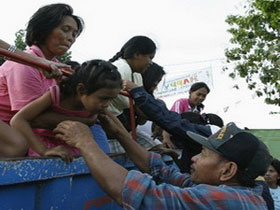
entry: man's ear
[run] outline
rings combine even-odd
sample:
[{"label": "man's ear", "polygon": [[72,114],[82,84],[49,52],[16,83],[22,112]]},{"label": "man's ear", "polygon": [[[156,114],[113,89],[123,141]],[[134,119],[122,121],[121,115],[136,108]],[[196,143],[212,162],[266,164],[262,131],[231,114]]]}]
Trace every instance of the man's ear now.
[{"label": "man's ear", "polygon": [[84,84],[80,83],[78,83],[78,85],[76,87],[76,94],[79,96],[86,94],[86,90]]},{"label": "man's ear", "polygon": [[220,180],[221,182],[225,182],[230,180],[237,174],[238,168],[237,164],[234,162],[230,161],[225,163],[224,164],[221,169],[220,172]]}]

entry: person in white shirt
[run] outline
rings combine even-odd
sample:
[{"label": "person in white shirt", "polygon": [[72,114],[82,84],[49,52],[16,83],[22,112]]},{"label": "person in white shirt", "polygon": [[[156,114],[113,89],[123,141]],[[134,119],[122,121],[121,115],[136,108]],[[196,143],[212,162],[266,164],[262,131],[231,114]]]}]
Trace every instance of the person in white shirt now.
[{"label": "person in white shirt", "polygon": [[274,158],[271,163],[264,177],[265,180],[269,187],[269,190],[274,201],[274,204],[275,210],[280,210],[280,161]]}]

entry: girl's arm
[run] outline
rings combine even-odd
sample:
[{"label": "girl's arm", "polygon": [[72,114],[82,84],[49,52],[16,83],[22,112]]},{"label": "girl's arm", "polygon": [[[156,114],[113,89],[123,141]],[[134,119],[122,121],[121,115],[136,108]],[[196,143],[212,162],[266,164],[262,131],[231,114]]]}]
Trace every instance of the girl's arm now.
[{"label": "girl's arm", "polygon": [[91,126],[95,123],[96,119],[97,116],[95,115],[91,117],[78,117],[68,116],[54,112],[52,109],[48,109],[35,118],[31,123],[32,128],[33,128],[54,129],[59,123],[65,121],[69,120],[74,121],[78,121],[89,126]]},{"label": "girl's arm", "polygon": [[62,145],[57,146],[53,148],[47,148],[41,140],[37,138],[37,136],[33,133],[31,125],[32,120],[36,119],[38,115],[42,113],[51,108],[52,102],[51,95],[48,91],[47,93],[28,104],[23,108],[11,119],[10,123],[12,127],[13,127],[24,135],[28,143],[30,148],[31,148],[37,153],[41,156],[56,156],[61,157],[64,161],[68,163],[73,160],[73,156],[71,152]]},{"label": "girl's arm", "polygon": [[44,155],[47,150],[47,149],[43,143],[43,142],[39,140],[33,132],[31,126],[30,122],[34,119],[41,113],[50,108],[52,103],[51,96],[50,92],[47,92],[42,96],[28,104],[23,108],[11,119],[10,123],[12,127],[19,131],[24,135],[28,142],[30,147],[36,152],[42,156]]}]

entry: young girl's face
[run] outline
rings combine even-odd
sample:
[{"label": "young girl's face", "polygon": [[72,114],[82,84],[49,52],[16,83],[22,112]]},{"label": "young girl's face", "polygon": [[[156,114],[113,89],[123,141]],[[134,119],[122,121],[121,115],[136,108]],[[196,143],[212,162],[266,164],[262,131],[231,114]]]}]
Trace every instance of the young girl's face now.
[{"label": "young girl's face", "polygon": [[201,88],[195,91],[191,92],[190,91],[189,103],[194,106],[196,106],[202,104],[204,100],[205,100],[208,93],[207,89],[205,88]]},{"label": "young girl's face", "polygon": [[133,72],[142,73],[152,64],[152,59],[154,58],[155,54],[156,53],[151,53],[153,54],[142,55],[144,54],[138,54],[134,56],[133,61],[132,70]]},{"label": "young girl's face", "polygon": [[97,114],[98,112],[107,108],[110,104],[111,100],[115,98],[119,93],[121,89],[119,88],[102,88],[88,95],[84,94],[83,93],[80,97],[80,99],[85,109],[89,112],[93,114]]}]

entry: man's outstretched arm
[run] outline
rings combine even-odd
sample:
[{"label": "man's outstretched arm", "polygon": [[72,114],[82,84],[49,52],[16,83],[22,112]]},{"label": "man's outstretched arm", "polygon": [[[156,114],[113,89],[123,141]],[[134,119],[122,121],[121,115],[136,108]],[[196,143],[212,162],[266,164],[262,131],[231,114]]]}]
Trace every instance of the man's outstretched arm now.
[{"label": "man's outstretched arm", "polygon": [[[84,158],[93,176],[103,189],[114,199],[121,205],[122,200],[122,192],[124,185],[125,178],[128,172],[127,170],[112,160],[101,150],[93,139],[92,134],[87,126],[79,122],[65,121],[60,123],[54,131],[57,133],[56,137],[66,142],[66,143],[79,149],[80,153]],[[106,132],[112,132],[113,134],[120,142],[125,149],[129,157],[142,172],[149,173],[150,171],[150,153],[144,148],[139,145],[134,141],[118,119],[107,111],[106,114],[102,114],[99,116],[100,122]]]},{"label": "man's outstretched arm", "polygon": [[57,133],[56,137],[64,141],[68,144],[75,147],[79,150],[81,154],[84,158],[90,170],[92,175],[103,190],[111,196],[118,204],[122,205],[122,192],[128,171],[124,168],[110,159],[98,146],[94,140],[92,134],[89,129],[86,125],[79,122],[69,121],[65,121],[60,123],[54,131]]},{"label": "man's outstretched arm", "polygon": [[167,131],[171,134],[181,138],[186,138],[186,131],[191,131],[199,134],[205,136],[211,135],[211,130],[207,127],[203,125],[193,124],[189,120],[181,118],[181,115],[175,112],[168,110],[167,107],[158,100],[157,100],[151,95],[147,93],[143,87],[139,87],[135,84],[130,81],[124,80],[123,85],[124,89],[130,92],[131,95],[134,100],[136,106],[143,111],[146,116],[152,121],[162,128]]},{"label": "man's outstretched arm", "polygon": [[150,171],[150,154],[146,149],[139,145],[136,141],[132,139],[131,134],[129,134],[117,117],[116,117],[111,113],[109,111],[105,111],[104,114],[99,115],[99,119],[102,126],[104,130],[108,133],[112,132],[113,136],[114,135],[124,148],[128,156],[141,171],[145,173],[149,173]]}]

